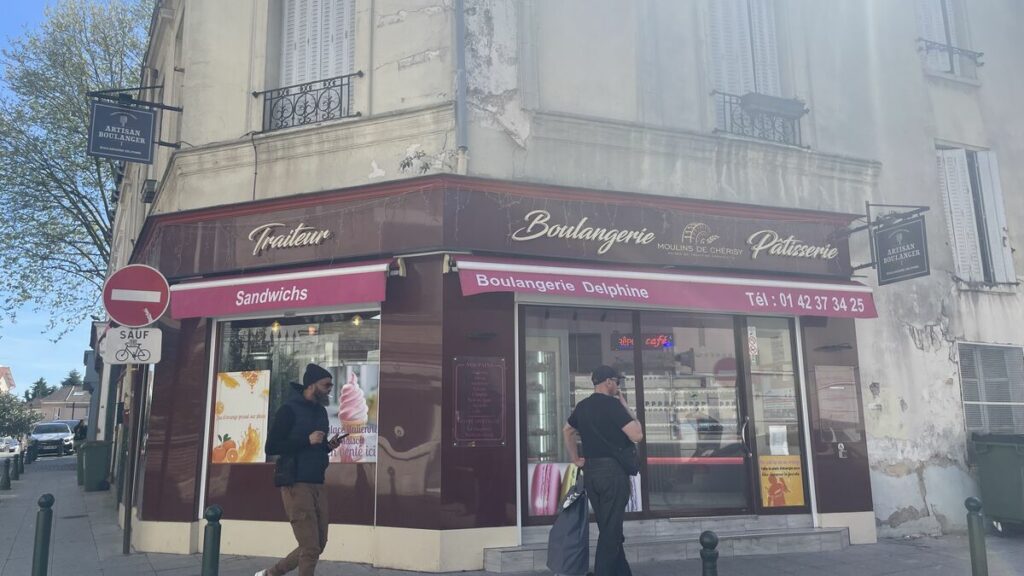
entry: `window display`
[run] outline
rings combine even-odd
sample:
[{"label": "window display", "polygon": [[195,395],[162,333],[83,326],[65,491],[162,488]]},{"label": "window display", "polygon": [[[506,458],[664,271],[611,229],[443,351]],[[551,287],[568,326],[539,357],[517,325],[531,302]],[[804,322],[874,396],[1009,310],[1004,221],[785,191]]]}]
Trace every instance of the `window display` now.
[{"label": "window display", "polygon": [[331,455],[331,462],[376,462],[380,319],[377,310],[355,313],[220,322],[217,370],[213,408],[214,435],[210,458],[213,464],[234,464],[268,461],[263,449],[269,423],[276,411],[293,391],[289,383],[300,381],[306,363],[317,363],[332,373],[334,385],[327,408],[332,435],[346,431],[349,435]]}]

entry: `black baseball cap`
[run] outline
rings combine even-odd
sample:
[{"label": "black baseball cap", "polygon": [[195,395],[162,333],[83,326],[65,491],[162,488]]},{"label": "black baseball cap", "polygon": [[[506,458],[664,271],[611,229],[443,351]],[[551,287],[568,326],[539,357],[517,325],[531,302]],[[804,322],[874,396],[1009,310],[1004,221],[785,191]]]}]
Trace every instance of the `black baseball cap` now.
[{"label": "black baseball cap", "polygon": [[619,380],[624,376],[618,371],[607,365],[601,365],[594,369],[591,377],[593,385],[598,385],[609,379]]}]

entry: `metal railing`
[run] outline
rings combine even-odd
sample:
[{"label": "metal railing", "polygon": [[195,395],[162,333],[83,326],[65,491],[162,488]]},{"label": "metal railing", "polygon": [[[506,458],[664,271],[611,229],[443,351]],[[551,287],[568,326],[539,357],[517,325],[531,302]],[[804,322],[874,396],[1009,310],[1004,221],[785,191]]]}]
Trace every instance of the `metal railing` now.
[{"label": "metal railing", "polygon": [[254,93],[254,97],[263,96],[263,132],[359,116],[362,114],[353,110],[353,99],[352,86],[353,78],[363,77],[363,71],[356,73]]},{"label": "metal railing", "polygon": [[937,52],[942,54],[942,66],[938,71],[956,75],[966,75],[970,77],[974,76],[973,71],[962,71],[961,64],[965,61],[972,63],[975,68],[983,66],[982,58],[984,53],[961,48],[942,42],[934,41],[922,38],[918,38],[920,49],[927,59],[933,53]]},{"label": "metal railing", "polygon": [[749,137],[789,145],[802,146],[799,120],[807,111],[801,102],[752,93],[744,96],[714,91],[716,114],[716,131]]}]

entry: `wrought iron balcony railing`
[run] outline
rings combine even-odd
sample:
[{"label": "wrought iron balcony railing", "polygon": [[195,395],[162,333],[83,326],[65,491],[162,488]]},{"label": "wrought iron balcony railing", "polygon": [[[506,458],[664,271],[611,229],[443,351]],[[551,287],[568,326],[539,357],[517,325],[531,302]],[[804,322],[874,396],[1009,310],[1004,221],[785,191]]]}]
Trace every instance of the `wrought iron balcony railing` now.
[{"label": "wrought iron balcony railing", "polygon": [[749,93],[743,96],[714,91],[716,111],[716,131],[739,135],[774,142],[797,146],[802,146],[799,119],[808,112],[803,102],[795,99],[787,99],[756,93]]},{"label": "wrought iron balcony railing", "polygon": [[254,97],[263,96],[263,132],[328,121],[360,116],[362,114],[353,110],[352,82],[354,78],[363,77],[363,71],[352,74],[259,92],[253,92]]},{"label": "wrought iron balcony railing", "polygon": [[[983,53],[960,48],[946,43],[929,40],[922,38],[918,38],[920,50],[924,55],[925,61],[938,71],[956,75],[965,75],[973,77],[973,70],[965,71],[960,65],[966,61],[973,64],[975,68],[985,65],[982,61]],[[937,53],[940,57],[933,57]]]}]

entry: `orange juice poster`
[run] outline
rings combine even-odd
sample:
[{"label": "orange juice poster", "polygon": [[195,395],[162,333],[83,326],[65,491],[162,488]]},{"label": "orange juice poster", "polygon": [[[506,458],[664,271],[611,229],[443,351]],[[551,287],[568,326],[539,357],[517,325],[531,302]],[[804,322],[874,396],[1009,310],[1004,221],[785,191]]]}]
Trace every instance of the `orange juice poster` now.
[{"label": "orange juice poster", "polygon": [[760,478],[762,501],[763,506],[767,508],[793,506],[803,506],[805,502],[803,486],[803,476],[800,455],[765,455],[759,457]]},{"label": "orange juice poster", "polygon": [[267,432],[269,399],[270,370],[257,371],[223,372],[217,374],[214,422],[214,437],[211,459],[212,463],[261,463],[266,461],[264,446]]}]

